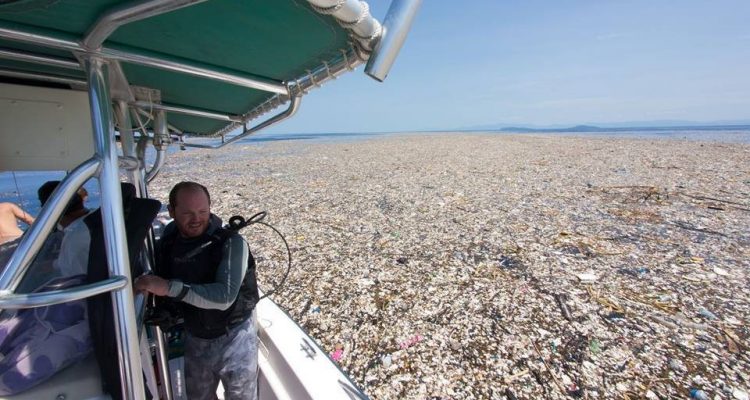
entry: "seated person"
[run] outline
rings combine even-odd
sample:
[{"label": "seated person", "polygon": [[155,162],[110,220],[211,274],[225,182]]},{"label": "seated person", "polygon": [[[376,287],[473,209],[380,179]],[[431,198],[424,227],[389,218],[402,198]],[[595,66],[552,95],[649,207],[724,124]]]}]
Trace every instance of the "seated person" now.
[{"label": "seated person", "polygon": [[[62,242],[60,246],[59,253],[54,262],[54,269],[62,276],[72,276],[86,273],[88,261],[88,250],[91,238],[83,218],[91,212],[84,206],[81,189],[74,198],[69,204],[65,214],[61,219],[57,227],[63,231]],[[46,193],[48,193],[44,201],[41,187],[39,193],[40,201],[44,202],[49,196],[56,186],[56,184]],[[88,193],[84,190],[83,194],[87,197]],[[55,181],[50,181],[45,184],[55,183]]]},{"label": "seated person", "polygon": [[[7,357],[0,357],[0,396],[18,393],[44,381],[66,366],[86,356],[93,348],[100,370],[104,390],[115,400],[123,398],[120,388],[117,346],[111,293],[104,293],[96,296],[63,304],[35,309],[30,309],[0,315],[0,353]],[[44,275],[55,280],[44,280],[36,292],[70,287],[81,284],[98,282],[110,276],[105,247],[101,211],[96,210],[75,220],[63,219],[62,223],[69,223],[66,228],[53,234],[64,234],[59,260],[72,260],[77,263],[62,269],[67,273],[61,277],[57,273]],[[123,209],[125,220],[125,232],[128,244],[128,254],[132,276],[141,275],[143,267],[140,262],[146,236],[153,220],[161,205],[157,200],[135,198],[135,186],[122,182]],[[26,360],[51,359],[52,365],[36,362],[30,367]],[[37,265],[31,265],[35,272],[27,274],[24,280],[30,276],[37,277]],[[41,310],[41,318],[36,318],[36,310]],[[71,206],[70,210],[81,210]]]},{"label": "seated person", "polygon": [[[87,357],[92,351],[92,341],[89,329],[89,322],[86,317],[87,305],[85,300],[78,300],[34,309],[6,310],[0,315],[0,364],[0,396],[14,395],[30,389],[44,382],[61,370]],[[59,253],[64,236],[63,229],[88,213],[83,204],[83,200],[79,192],[73,196],[59,222],[57,228],[47,238],[16,290],[17,293],[27,293],[66,289],[85,283],[85,275],[80,275],[61,278],[53,268],[53,261]],[[40,203],[44,206],[60,181],[50,181],[41,186],[38,191]]]},{"label": "seated person", "polygon": [[[83,187],[78,190],[76,195],[70,201],[63,215],[58,223],[58,229],[62,230],[81,217],[87,215],[90,211],[85,206],[85,202],[88,197],[88,192]],[[51,195],[60,183],[60,181],[47,181],[37,191],[39,201],[42,207],[44,206],[51,196]]]},{"label": "seated person", "polygon": [[[19,293],[30,293],[50,280],[60,276],[59,270],[54,267],[60,253],[67,227],[77,220],[89,213],[89,210],[84,207],[83,199],[80,190],[69,202],[54,231],[48,236],[28,272],[23,279],[16,290]],[[48,181],[41,186],[37,192],[40,203],[42,207],[46,204],[54,191],[60,183],[60,181]],[[10,257],[10,252],[5,256],[0,256],[4,259]],[[71,276],[77,274],[70,274],[64,276]]]}]

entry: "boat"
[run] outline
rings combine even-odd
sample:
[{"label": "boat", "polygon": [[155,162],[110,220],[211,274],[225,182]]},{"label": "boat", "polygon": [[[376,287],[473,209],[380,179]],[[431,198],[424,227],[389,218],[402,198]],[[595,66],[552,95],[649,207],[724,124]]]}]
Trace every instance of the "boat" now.
[{"label": "boat", "polygon": [[[107,293],[111,294],[122,399],[145,399],[148,387],[154,397],[169,400],[183,398],[179,364],[168,358],[165,331],[143,323],[147,299],[133,292],[120,180],[133,184],[138,198],[148,199],[148,185],[168,161],[169,147],[221,148],[293,116],[310,91],[363,64],[366,75],[383,82],[401,48],[420,5],[421,0],[393,0],[382,23],[373,17],[366,2],[355,0],[138,0],[5,0],[0,3],[0,171],[69,171],[20,241],[0,275],[0,310],[18,310],[56,305]],[[259,399],[362,399],[367,397],[318,344],[275,303],[266,297],[257,306],[259,333]],[[58,290],[20,294],[15,291],[75,192],[92,177],[97,179],[101,195],[101,218],[108,279]],[[108,399],[101,386],[101,369],[91,356],[27,391],[2,398],[23,399]],[[154,242],[151,230],[142,244],[148,254]],[[156,153],[151,163],[144,154]],[[151,269],[147,255],[143,268]]]}]

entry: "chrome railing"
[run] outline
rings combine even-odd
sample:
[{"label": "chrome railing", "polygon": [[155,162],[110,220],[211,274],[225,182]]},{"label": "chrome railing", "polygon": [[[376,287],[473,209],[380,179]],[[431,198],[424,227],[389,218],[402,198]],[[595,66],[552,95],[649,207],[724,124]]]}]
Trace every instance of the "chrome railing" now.
[{"label": "chrome railing", "polygon": [[219,144],[213,145],[190,143],[182,143],[183,146],[188,147],[215,149],[223,147],[230,144],[270,126],[289,118],[295,114],[299,107],[301,100],[301,96],[293,96],[287,109],[264,121],[249,129],[246,129],[241,133]]},{"label": "chrome railing", "polygon": [[0,309],[7,310],[13,310],[49,306],[82,299],[94,296],[99,294],[121,289],[128,285],[127,277],[117,276],[102,281],[70,288],[45,292],[25,294],[6,294],[0,297]]}]

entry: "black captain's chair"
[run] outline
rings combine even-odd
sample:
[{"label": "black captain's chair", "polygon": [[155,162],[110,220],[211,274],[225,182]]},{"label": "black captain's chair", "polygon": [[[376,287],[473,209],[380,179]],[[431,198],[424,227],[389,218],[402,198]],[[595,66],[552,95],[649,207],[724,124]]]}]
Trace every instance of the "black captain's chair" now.
[{"label": "black captain's chair", "polygon": [[[111,293],[104,293],[87,299],[89,326],[95,354],[101,370],[103,389],[115,400],[122,399],[120,373]],[[128,183],[121,183],[126,236],[127,238],[131,277],[136,278],[144,272],[143,257],[146,236],[157,214],[161,208],[161,203],[156,200],[135,197],[135,187]],[[110,278],[107,261],[101,213],[101,209],[98,209],[84,218],[91,236],[86,284]]]}]

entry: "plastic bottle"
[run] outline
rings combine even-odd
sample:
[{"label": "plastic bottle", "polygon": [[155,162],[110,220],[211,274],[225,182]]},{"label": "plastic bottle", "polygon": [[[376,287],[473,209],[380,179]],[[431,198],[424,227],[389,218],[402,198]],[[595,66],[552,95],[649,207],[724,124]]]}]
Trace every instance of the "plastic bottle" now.
[{"label": "plastic bottle", "polygon": [[381,360],[383,367],[387,369],[388,368],[392,365],[392,356],[389,354],[381,356]]},{"label": "plastic bottle", "polygon": [[719,318],[713,313],[705,308],[700,308],[699,310],[699,314],[704,317],[711,320],[715,320]]},{"label": "plastic bottle", "polygon": [[697,400],[709,400],[709,397],[707,393],[702,390],[698,389],[691,389],[690,392],[690,397]]}]

